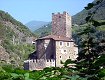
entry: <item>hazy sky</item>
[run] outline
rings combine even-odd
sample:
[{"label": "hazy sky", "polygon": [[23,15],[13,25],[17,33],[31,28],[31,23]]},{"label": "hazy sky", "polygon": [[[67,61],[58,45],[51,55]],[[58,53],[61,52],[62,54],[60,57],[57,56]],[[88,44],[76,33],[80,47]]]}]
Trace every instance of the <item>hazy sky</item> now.
[{"label": "hazy sky", "polygon": [[28,22],[33,20],[44,21],[51,21],[52,12],[53,13],[61,12],[62,13],[63,11],[67,11],[70,15],[74,15],[79,12],[89,3],[93,1],[94,0],[0,0],[0,10],[3,10],[9,13],[10,14],[16,19],[24,24]]}]

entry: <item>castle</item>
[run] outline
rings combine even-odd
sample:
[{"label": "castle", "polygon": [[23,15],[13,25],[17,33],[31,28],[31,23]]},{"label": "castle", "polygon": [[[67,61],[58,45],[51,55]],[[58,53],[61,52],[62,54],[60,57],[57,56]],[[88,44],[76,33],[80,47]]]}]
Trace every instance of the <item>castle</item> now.
[{"label": "castle", "polygon": [[63,14],[60,13],[56,14],[52,13],[52,31],[51,35],[50,35],[37,39],[35,43],[36,43],[36,52],[32,55],[31,56],[29,59],[29,60],[24,61],[24,69],[31,70],[41,70],[46,67],[62,67],[61,61],[65,62],[67,59],[76,60],[76,59],[78,55],[78,48],[76,44],[75,44],[73,39],[72,38],[72,33],[71,29],[72,31],[71,17],[67,12],[63,12]]}]

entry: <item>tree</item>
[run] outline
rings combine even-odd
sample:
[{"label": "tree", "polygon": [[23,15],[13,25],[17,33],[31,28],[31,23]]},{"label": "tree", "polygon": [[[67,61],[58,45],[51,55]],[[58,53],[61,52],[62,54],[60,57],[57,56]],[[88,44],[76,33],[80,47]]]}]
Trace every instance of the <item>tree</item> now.
[{"label": "tree", "polygon": [[[105,38],[104,38],[105,36],[99,35],[98,36],[97,38],[97,32],[100,32],[98,28],[99,28],[99,26],[105,25],[105,22],[100,22],[96,20],[93,19],[94,16],[99,8],[100,7],[103,5],[104,5],[103,2],[105,0],[98,0],[94,3],[89,3],[87,7],[84,8],[87,10],[88,10],[94,7],[95,6],[97,6],[94,10],[88,13],[88,15],[85,20],[86,20],[87,24],[84,28],[83,31],[79,32],[78,35],[81,35],[86,37],[84,38],[85,37],[81,38],[81,42],[79,55],[77,63],[77,68],[80,72],[80,75],[86,77],[90,77],[87,79],[92,80],[98,80],[100,78],[97,74],[100,72],[98,71],[102,69],[100,68],[104,69],[105,68],[104,63],[105,65],[105,57],[103,57],[105,52]],[[98,37],[100,36],[100,40]],[[104,34],[103,32],[102,34]]]}]

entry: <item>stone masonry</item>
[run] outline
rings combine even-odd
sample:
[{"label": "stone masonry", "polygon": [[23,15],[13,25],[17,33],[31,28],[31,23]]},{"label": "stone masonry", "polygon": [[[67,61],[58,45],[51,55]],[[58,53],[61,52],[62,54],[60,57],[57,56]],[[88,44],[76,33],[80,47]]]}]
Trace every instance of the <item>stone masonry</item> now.
[{"label": "stone masonry", "polygon": [[71,30],[71,17],[67,12],[63,12],[63,14],[59,14],[61,13],[56,14],[52,13],[52,34],[55,35],[67,37],[71,38],[72,33]]}]

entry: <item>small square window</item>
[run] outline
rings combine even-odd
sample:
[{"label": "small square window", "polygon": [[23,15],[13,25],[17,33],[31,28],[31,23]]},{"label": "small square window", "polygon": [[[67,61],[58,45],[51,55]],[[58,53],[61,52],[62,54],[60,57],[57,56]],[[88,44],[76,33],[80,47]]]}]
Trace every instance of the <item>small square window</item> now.
[{"label": "small square window", "polygon": [[69,42],[67,42],[67,46],[69,46]]},{"label": "small square window", "polygon": [[66,45],[68,47],[70,47],[70,42],[67,42]]},{"label": "small square window", "polygon": [[66,50],[63,51],[66,52]]},{"label": "small square window", "polygon": [[58,17],[61,18],[61,16]]},{"label": "small square window", "polygon": [[60,41],[59,43],[59,47],[60,45],[62,48],[63,44],[63,41]]},{"label": "small square window", "polygon": [[61,56],[60,57],[61,59]]},{"label": "small square window", "polygon": [[51,63],[51,58],[50,61]]},{"label": "small square window", "polygon": [[49,60],[46,61],[49,62]]},{"label": "small square window", "polygon": [[62,42],[60,42],[60,45],[62,45]]}]

